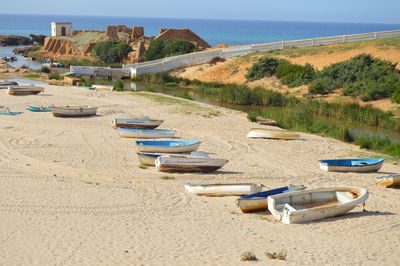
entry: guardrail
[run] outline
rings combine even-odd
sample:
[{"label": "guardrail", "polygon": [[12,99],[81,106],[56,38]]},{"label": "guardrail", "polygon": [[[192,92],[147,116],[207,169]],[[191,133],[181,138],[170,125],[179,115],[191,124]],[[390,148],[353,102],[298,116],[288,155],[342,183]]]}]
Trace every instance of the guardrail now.
[{"label": "guardrail", "polygon": [[70,72],[80,75],[94,75],[100,72],[107,72],[111,74],[115,73],[122,74],[127,74],[129,71],[131,76],[134,76],[146,73],[164,72],[180,68],[207,63],[211,61],[214,58],[218,57],[226,59],[250,53],[293,47],[313,46],[344,43],[357,41],[391,37],[400,36],[400,30],[396,30],[394,31],[389,31],[347,35],[334,36],[330,37],[315,38],[300,40],[285,41],[266,43],[247,45],[227,48],[207,50],[193,53],[170,57],[152,61],[127,65],[124,65],[122,69],[101,68],[93,67],[70,67]]}]

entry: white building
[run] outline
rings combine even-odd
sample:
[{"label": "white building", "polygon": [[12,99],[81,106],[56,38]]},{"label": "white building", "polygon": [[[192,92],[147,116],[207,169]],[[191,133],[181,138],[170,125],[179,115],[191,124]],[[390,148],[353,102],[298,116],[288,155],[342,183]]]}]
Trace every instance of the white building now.
[{"label": "white building", "polygon": [[51,22],[51,35],[52,37],[65,36],[72,36],[72,23],[66,22]]}]

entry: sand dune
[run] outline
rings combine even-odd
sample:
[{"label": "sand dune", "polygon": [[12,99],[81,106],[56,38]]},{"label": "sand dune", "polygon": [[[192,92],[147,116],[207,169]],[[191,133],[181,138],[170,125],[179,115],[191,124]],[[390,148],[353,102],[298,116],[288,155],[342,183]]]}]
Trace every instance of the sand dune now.
[{"label": "sand dune", "polygon": [[[374,179],[377,174],[326,173],[319,169],[317,160],[338,157],[372,156],[352,145],[314,135],[302,134],[302,141],[271,141],[245,138],[247,131],[256,125],[247,120],[245,114],[236,111],[200,104],[179,105],[156,102],[148,98],[130,93],[116,93],[55,86],[47,86],[44,94],[33,96],[9,96],[0,90],[0,104],[8,106],[14,111],[21,111],[29,105],[67,104],[72,105],[86,104],[99,106],[98,116],[89,118],[55,118],[49,113],[35,113],[27,111],[16,117],[0,116],[0,264],[5,265],[190,265],[234,265],[240,263],[240,254],[246,251],[254,251],[262,264],[278,263],[267,258],[263,253],[284,250],[288,253],[286,264],[305,264],[310,265],[333,264],[396,265],[400,263],[398,248],[400,244],[399,231],[400,190],[376,187]],[[302,225],[284,225],[277,222],[268,213],[242,214],[235,204],[235,197],[217,198],[198,197],[185,191],[181,182],[259,182],[270,188],[290,184],[303,184],[309,187],[340,185],[353,185],[367,187],[371,193],[363,213],[360,206],[344,216]],[[170,174],[176,180],[161,180],[162,175],[153,168],[139,169],[133,140],[120,138],[110,124],[114,117],[126,117],[145,115],[166,120],[161,128],[177,130],[182,140],[203,140],[200,150],[231,161],[221,171],[211,174]],[[381,169],[381,173],[400,173],[400,167],[388,161]],[[206,118],[209,112],[220,112],[218,117]]]}]

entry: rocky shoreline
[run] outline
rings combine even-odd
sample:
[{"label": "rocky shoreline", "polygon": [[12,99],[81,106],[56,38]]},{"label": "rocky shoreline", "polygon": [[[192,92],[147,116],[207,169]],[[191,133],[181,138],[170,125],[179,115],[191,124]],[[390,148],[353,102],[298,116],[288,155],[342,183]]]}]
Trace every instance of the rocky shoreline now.
[{"label": "rocky shoreline", "polygon": [[47,36],[43,35],[38,35],[30,34],[30,37],[21,36],[13,35],[0,35],[0,47],[7,46],[30,45],[37,43],[43,45],[45,37]]}]

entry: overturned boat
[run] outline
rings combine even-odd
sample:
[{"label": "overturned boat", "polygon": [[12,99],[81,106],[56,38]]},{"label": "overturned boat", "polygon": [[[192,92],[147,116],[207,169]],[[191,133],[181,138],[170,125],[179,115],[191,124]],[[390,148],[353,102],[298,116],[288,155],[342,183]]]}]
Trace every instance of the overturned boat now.
[{"label": "overturned boat", "polygon": [[210,158],[206,153],[200,152],[193,152],[188,156],[184,156],[164,155],[157,158],[155,162],[155,165],[159,171],[164,172],[210,172],[218,170],[226,164],[229,160],[223,159]]},{"label": "overturned boat", "polygon": [[119,136],[126,138],[174,138],[175,134],[175,131],[171,130],[163,130],[145,129],[141,129],[121,128],[117,128],[117,133],[118,131]]},{"label": "overturned boat", "polygon": [[398,175],[391,175],[376,177],[376,181],[377,185],[384,187],[393,187],[400,186],[400,175],[396,174]]},{"label": "overturned boat", "polygon": [[98,107],[84,106],[52,106],[54,107],[50,107],[51,113],[52,111],[53,116],[58,117],[78,117],[91,116],[96,115]]},{"label": "overturned boat", "polygon": [[36,86],[32,84],[33,85],[27,86],[18,86],[20,85],[8,86],[8,87],[6,91],[9,95],[17,95],[32,94],[36,94],[40,93],[45,89],[42,87]]},{"label": "overturned boat", "polygon": [[325,171],[340,172],[371,172],[378,171],[382,166],[385,159],[335,159],[331,160],[320,160],[319,163],[321,169]]},{"label": "overturned boat", "polygon": [[302,185],[297,186],[291,185],[287,186],[269,190],[256,193],[248,195],[242,197],[237,200],[237,205],[241,210],[242,212],[246,213],[246,212],[266,210],[268,209],[267,198],[270,196],[278,194],[285,193],[302,190],[306,187]]},{"label": "overturned boat", "polygon": [[268,129],[258,128],[253,128],[248,132],[247,137],[252,138],[261,138],[274,139],[291,140],[295,140],[300,138],[299,134],[294,132],[283,130]]},{"label": "overturned boat", "polygon": [[140,164],[144,166],[155,166],[155,162],[157,158],[161,156],[161,154],[142,153],[137,153],[139,160]]},{"label": "overturned boat", "polygon": [[122,118],[117,118],[112,121],[112,126],[115,128],[123,128],[142,129],[152,129],[156,128],[164,122],[163,120],[159,120],[151,119],[147,117],[143,117],[141,118],[134,118],[130,119]]},{"label": "overturned boat", "polygon": [[260,192],[264,186],[262,184],[246,183],[229,183],[223,184],[219,183],[213,184],[202,184],[184,183],[185,189],[191,193],[201,196],[239,196],[246,195],[258,192]]},{"label": "overturned boat", "polygon": [[368,199],[368,192],[366,188],[352,187],[323,187],[319,188],[286,193],[269,196],[267,200],[268,208],[272,215],[278,220],[286,224],[299,223],[307,222],[335,216],[343,214],[351,210],[358,205],[362,204]]},{"label": "overturned boat", "polygon": [[136,141],[136,146],[138,151],[141,152],[151,152],[172,153],[183,153],[195,151],[197,150],[201,143],[202,142],[196,141],[150,141],[144,140],[146,141]]}]

